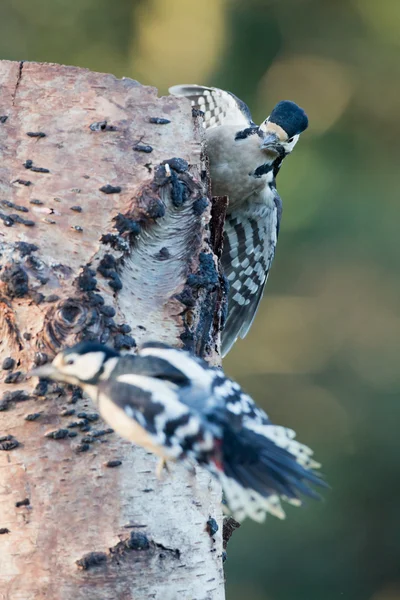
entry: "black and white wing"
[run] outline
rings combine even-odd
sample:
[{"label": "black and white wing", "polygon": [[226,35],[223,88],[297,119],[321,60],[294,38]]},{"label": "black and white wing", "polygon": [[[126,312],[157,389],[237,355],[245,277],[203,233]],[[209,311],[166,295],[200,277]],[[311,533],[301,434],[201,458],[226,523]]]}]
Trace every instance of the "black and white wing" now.
[{"label": "black and white wing", "polygon": [[251,326],[263,294],[264,289],[275,253],[282,209],[281,199],[276,191],[275,201],[272,205],[257,203],[251,198],[243,206],[227,215],[224,230],[224,246],[221,260],[225,275],[229,283],[227,319],[222,334],[222,357],[227,354],[238,337],[244,338]]},{"label": "black and white wing", "polygon": [[204,118],[203,125],[206,129],[223,125],[236,125],[240,128],[245,128],[254,126],[248,106],[241,100],[231,93],[218,88],[187,84],[172,86],[168,91],[173,95],[186,97],[191,100],[192,106],[200,110],[204,113]]},{"label": "black and white wing", "polygon": [[273,424],[263,410],[256,406],[252,398],[243,392],[238,384],[225,378],[221,375],[220,379],[215,381],[213,392],[215,399],[224,399],[224,407],[219,410],[216,405],[210,416],[214,423],[219,423],[223,433],[221,449],[220,465],[216,464],[217,470],[213,472],[221,481],[229,510],[237,520],[242,521],[247,515],[258,522],[263,521],[268,512],[279,518],[285,518],[285,513],[281,504],[281,498],[294,505],[300,505],[302,495],[317,499],[320,497],[310,485],[325,487],[325,483],[314,470],[321,466],[312,458],[312,450],[295,439],[295,433],[292,429]]}]

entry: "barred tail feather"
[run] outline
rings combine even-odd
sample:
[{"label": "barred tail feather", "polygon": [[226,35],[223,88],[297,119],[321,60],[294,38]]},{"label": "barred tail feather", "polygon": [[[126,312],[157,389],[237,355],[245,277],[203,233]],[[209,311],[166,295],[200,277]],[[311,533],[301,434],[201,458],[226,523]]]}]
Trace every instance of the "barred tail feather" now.
[{"label": "barred tail feather", "polygon": [[[228,432],[224,443],[223,470],[215,472],[222,485],[228,509],[236,520],[240,521],[247,517],[259,522],[264,520],[268,512],[280,518],[286,518],[280,502],[281,499],[295,506],[301,505],[301,497],[305,496],[315,499],[321,498],[311,485],[326,487],[325,482],[313,470],[315,462],[310,460],[305,462],[303,456],[312,451],[298,442],[293,446],[293,431],[288,429],[288,435],[285,439],[291,441],[291,448],[298,452],[297,456],[264,434],[259,434],[245,427],[238,432]],[[280,438],[284,439],[282,431],[278,430]]]},{"label": "barred tail feather", "polygon": [[234,479],[227,476],[220,471],[217,476],[221,483],[226,503],[223,507],[224,512],[233,516],[237,521],[242,522],[247,516],[255,521],[260,523],[264,521],[268,512],[276,517],[280,519],[285,519],[286,515],[281,505],[279,497],[276,494],[266,498],[250,489],[246,489],[238,482]]}]

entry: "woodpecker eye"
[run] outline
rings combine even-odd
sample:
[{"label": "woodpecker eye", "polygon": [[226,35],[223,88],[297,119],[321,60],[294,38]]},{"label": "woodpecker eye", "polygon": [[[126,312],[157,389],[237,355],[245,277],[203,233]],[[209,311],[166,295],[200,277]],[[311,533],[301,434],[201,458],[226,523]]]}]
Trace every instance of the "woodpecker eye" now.
[{"label": "woodpecker eye", "polygon": [[288,143],[292,143],[294,141],[294,137],[292,137],[288,139],[287,142]]},{"label": "woodpecker eye", "polygon": [[66,359],[65,362],[66,365],[70,365],[74,364],[74,358],[70,357]]}]

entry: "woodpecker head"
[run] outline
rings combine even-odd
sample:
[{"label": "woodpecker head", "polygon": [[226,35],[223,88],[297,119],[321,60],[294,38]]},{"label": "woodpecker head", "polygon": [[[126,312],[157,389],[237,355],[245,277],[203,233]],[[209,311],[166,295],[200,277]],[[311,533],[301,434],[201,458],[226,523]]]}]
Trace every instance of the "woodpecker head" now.
[{"label": "woodpecker head", "polygon": [[300,135],[308,126],[308,118],[304,110],[292,101],[281,101],[275,107],[268,118],[261,124],[260,129],[264,135],[260,148],[268,154],[284,157],[292,151],[298,140]]},{"label": "woodpecker head", "polygon": [[119,357],[119,353],[112,349],[99,343],[89,342],[82,342],[72,347],[65,349],[56,356],[52,362],[36,369],[31,372],[31,375],[75,385],[82,385],[95,383],[103,372],[106,364],[110,359]]}]

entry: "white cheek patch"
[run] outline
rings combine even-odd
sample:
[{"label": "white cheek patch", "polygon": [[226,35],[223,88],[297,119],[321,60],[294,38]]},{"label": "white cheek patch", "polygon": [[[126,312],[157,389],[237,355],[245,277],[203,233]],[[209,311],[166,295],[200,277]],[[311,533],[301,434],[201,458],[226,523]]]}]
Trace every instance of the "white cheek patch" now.
[{"label": "white cheek patch", "polygon": [[75,377],[81,381],[90,380],[97,375],[101,368],[104,360],[104,352],[90,352],[82,355],[67,355],[64,360],[68,361],[68,358],[74,358],[74,362],[70,365],[66,364],[62,367],[62,372],[70,376]]}]

